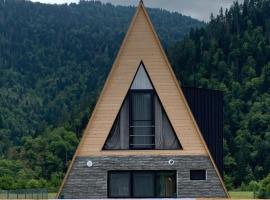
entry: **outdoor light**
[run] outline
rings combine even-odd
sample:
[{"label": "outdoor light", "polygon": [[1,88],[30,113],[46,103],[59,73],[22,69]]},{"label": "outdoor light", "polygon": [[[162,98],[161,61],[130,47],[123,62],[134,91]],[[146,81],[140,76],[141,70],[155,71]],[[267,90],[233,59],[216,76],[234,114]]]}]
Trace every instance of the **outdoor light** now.
[{"label": "outdoor light", "polygon": [[87,161],[86,165],[87,163],[87,167],[92,167],[93,165],[92,161],[88,160],[90,161]]},{"label": "outdoor light", "polygon": [[168,161],[169,165],[174,165],[174,160],[171,159]]}]

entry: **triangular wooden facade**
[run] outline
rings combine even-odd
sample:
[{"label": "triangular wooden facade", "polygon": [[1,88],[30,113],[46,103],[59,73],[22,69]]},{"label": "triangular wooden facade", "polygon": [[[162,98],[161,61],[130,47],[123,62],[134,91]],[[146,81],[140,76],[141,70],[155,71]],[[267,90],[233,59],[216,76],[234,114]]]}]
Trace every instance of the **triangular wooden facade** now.
[{"label": "triangular wooden facade", "polygon": [[[154,112],[160,112],[161,116],[163,119],[159,126],[159,128],[165,127],[168,126],[166,132],[164,132],[160,135],[159,136],[155,142],[156,148],[160,149],[164,148],[168,150],[178,149],[182,149],[181,143],[180,142],[173,127],[172,126],[164,109],[162,104],[159,99],[156,95],[156,91],[154,85],[153,87],[152,81],[144,66],[143,62],[141,62],[136,71],[135,75],[131,84],[129,90],[149,90],[153,91],[154,95],[154,102],[155,100],[155,96],[157,97],[157,101],[159,102],[156,106],[160,107],[160,111],[155,110]],[[129,141],[127,141],[123,140],[124,144],[120,145],[121,138],[120,133],[120,127],[118,123],[118,131],[119,131],[115,137],[113,144],[116,145],[118,150],[119,150],[120,146],[122,146],[122,150],[130,148],[129,147]],[[119,118],[122,108],[120,108],[118,115],[111,130],[110,129],[110,133],[107,138],[103,148],[105,150],[109,150],[111,148],[104,148],[105,147],[108,140],[113,138],[111,134],[113,129],[115,131],[116,126],[116,122],[119,122]],[[169,143],[165,141],[161,142],[165,137],[165,133],[170,139]],[[129,131],[125,130],[123,131],[125,135],[129,135]],[[157,143],[162,143],[163,147],[158,147]],[[124,101],[128,98],[131,97],[129,96],[131,95],[127,94]],[[129,120],[129,117],[124,116],[125,120]],[[164,123],[165,121],[169,123],[165,124]],[[166,144],[166,147],[163,146]],[[122,121],[122,123],[126,123],[124,122]],[[163,135],[164,133],[164,136],[160,136]],[[122,103],[125,104],[124,102]],[[129,115],[129,110],[128,113]]]},{"label": "triangular wooden facade", "polygon": [[[210,154],[206,144],[186,101],[178,82],[170,65],[156,33],[142,2],[140,2],[118,54],[110,72],[88,124],[85,130],[82,138],[67,172],[59,192],[59,195],[66,181],[76,157],[93,156],[106,156],[153,155],[200,155],[209,156],[217,175],[218,176],[226,194],[229,196],[227,192],[221,177]],[[182,149],[172,150],[124,150],[126,151],[117,150],[111,151],[102,149],[112,127],[115,119],[127,94],[137,70],[141,62],[143,62],[159,98],[164,108],[182,146]]]}]

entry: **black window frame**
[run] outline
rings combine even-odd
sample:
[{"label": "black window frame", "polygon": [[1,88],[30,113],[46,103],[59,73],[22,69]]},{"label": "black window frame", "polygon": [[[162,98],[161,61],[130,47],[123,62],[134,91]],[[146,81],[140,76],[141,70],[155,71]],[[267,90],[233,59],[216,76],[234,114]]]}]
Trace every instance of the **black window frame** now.
[{"label": "black window frame", "polygon": [[[114,148],[116,149],[105,148],[105,146],[111,135],[111,132],[109,132],[109,134],[103,146],[102,150],[108,151],[121,150],[171,150],[183,150],[183,148],[180,142],[176,132],[170,120],[166,111],[163,106],[161,101],[157,93],[150,77],[147,71],[143,62],[141,61],[139,66],[134,77],[130,87],[125,97],[125,99],[127,98],[129,101],[128,105],[129,109],[129,119],[128,123],[129,129],[129,134],[128,138],[129,140],[128,144],[129,145],[124,148]],[[147,148],[143,147],[139,148],[138,147],[134,147],[132,139],[131,134],[132,134],[131,123],[132,114],[131,101],[131,93],[135,93],[137,92],[141,93],[145,92],[149,92],[152,93],[152,125],[152,145]],[[155,114],[155,99],[156,97],[161,106],[162,110],[166,116],[169,123],[177,140],[178,146],[177,148],[156,148],[156,143],[155,139],[156,137],[155,133],[156,129]],[[152,86],[152,89],[131,89],[131,87],[133,83],[141,64],[144,69],[149,80]],[[118,112],[117,116],[119,116],[122,107],[125,101],[125,100],[124,100],[119,111]],[[110,131],[111,131],[113,127],[116,122],[116,119],[115,119]]]},{"label": "black window frame", "polygon": [[[128,93],[129,99],[129,149],[134,150],[151,150],[156,149],[155,138],[155,103],[154,105],[155,91],[152,89],[147,90],[135,89],[131,89],[133,90],[129,90],[129,95]],[[134,147],[133,138],[135,136],[132,136],[133,130],[133,122],[134,120],[132,118],[133,113],[132,112],[132,95],[137,93],[138,94],[150,94],[151,96],[151,107],[152,113],[151,111],[152,133],[151,137],[152,139],[152,144],[147,147],[144,146],[140,147]]]},{"label": "black window frame", "polygon": [[[107,197],[110,198],[177,198],[177,171],[175,170],[109,170],[107,174]],[[133,181],[134,173],[146,173],[153,173],[154,175],[154,196],[152,197],[138,196],[134,196],[133,189]],[[129,197],[113,196],[110,195],[110,186],[111,182],[110,178],[110,174],[120,173],[123,172],[129,173],[130,180],[129,183],[129,191],[130,195]],[[176,196],[168,196],[160,197],[156,195],[158,194],[157,187],[157,174],[164,172],[172,172],[174,173],[175,181],[174,189],[176,194]]]},{"label": "black window frame", "polygon": [[[190,172],[190,180],[193,181],[206,181],[207,179],[207,170],[203,169],[191,169]],[[202,172],[205,174],[203,176],[205,177],[203,179],[194,177],[192,177],[192,173],[196,172],[194,173],[198,172]]]}]

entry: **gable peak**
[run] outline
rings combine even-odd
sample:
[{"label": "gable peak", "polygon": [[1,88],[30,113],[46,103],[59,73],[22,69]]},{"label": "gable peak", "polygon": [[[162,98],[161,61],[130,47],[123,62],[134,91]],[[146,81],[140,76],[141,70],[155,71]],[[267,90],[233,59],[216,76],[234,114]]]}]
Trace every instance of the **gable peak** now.
[{"label": "gable peak", "polygon": [[139,66],[130,89],[134,89],[147,90],[152,90],[153,88],[151,81],[150,81],[147,73],[142,63]]}]

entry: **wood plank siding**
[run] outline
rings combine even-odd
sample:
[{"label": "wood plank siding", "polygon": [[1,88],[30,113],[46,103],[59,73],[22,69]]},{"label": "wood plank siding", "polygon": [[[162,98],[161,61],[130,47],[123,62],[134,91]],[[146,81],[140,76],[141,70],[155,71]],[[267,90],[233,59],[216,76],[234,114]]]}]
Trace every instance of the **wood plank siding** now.
[{"label": "wood plank siding", "polygon": [[[177,80],[162,48],[156,33],[142,2],[140,2],[127,33],[110,72],[85,131],[67,172],[59,191],[58,196],[62,190],[71,170],[76,157],[121,156],[138,155],[196,155],[209,156],[210,159],[226,194],[229,196],[213,160],[205,143]],[[141,62],[143,63],[170,121],[182,146],[182,149],[176,150],[102,150],[102,149],[112,127],[115,119],[127,94],[137,70]]]},{"label": "wood plank siding", "polygon": [[[108,80],[103,92],[100,97],[98,106],[96,106],[96,111],[93,113],[92,120],[87,129],[78,153],[79,156],[115,155],[159,155],[163,154],[170,155],[188,155],[192,154],[203,155],[207,154],[200,137],[193,122],[187,107],[182,93],[179,92],[179,87],[170,68],[168,65],[161,49],[145,13],[143,9],[139,9],[135,21],[128,34],[117,61],[113,67],[111,75]],[[103,146],[130,86],[141,61],[143,62],[163,106],[182,145],[183,150],[166,151],[162,150],[158,150],[144,151],[140,150],[128,151],[102,151]]]}]

